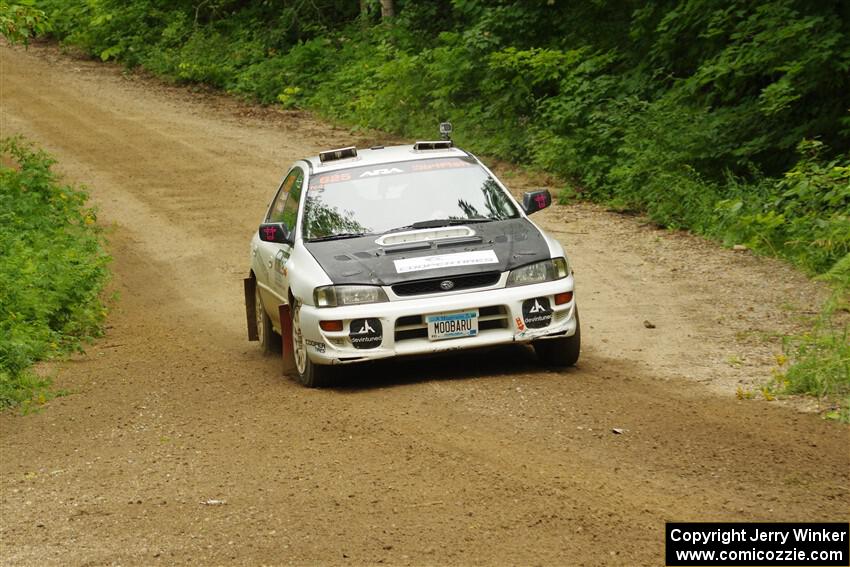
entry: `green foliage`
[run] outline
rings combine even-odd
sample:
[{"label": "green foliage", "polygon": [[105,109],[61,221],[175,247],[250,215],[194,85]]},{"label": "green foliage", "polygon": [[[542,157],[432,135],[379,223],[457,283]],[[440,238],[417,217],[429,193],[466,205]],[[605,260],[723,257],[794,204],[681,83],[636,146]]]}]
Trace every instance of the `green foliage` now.
[{"label": "green foliage", "polygon": [[390,23],[376,23],[377,3],[359,15],[356,3],[328,0],[306,3],[289,0],[213,0],[206,2],[151,0],[39,0],[55,24],[55,34],[99,56],[145,67],[173,81],[206,83],[271,104],[311,108],[337,121],[395,132],[410,137],[431,136],[440,119],[454,122],[457,143],[496,157],[527,163],[566,179],[579,196],[604,201],[620,209],[644,212],[661,225],[689,229],[786,258],[814,273],[824,273],[848,251],[847,155],[850,151],[850,110],[845,93],[850,92],[850,11],[838,4],[767,0],[557,3],[468,0],[398,1],[398,16]]},{"label": "green foliage", "polygon": [[37,396],[44,398],[47,381],[36,377],[27,369],[36,362],[81,349],[82,342],[98,334],[106,311],[98,296],[108,275],[107,266],[109,259],[103,248],[103,238],[96,224],[95,210],[86,207],[86,194],[80,190],[60,183],[50,168],[54,161],[44,153],[34,149],[19,138],[5,138],[0,143],[0,153],[4,162],[14,165],[0,167],[0,307],[0,407],[17,404]]},{"label": "green foliage", "polygon": [[785,350],[794,362],[785,372],[777,372],[777,381],[782,390],[789,393],[805,393],[829,400],[836,404],[836,408],[826,414],[827,418],[850,422],[850,325],[845,314],[850,313],[850,253],[848,253],[828,272],[820,277],[833,285],[833,294],[825,304],[811,331],[798,336],[785,339]]},{"label": "green foliage", "polygon": [[37,35],[42,35],[50,30],[50,26],[43,11],[32,6],[32,0],[23,0],[18,3],[10,4],[4,1],[0,1],[0,34],[13,44],[20,43],[27,45],[30,38]]},{"label": "green foliage", "polygon": [[850,327],[844,326],[840,328],[820,321],[812,331],[799,336],[788,338],[785,348],[794,361],[781,379],[784,392],[810,394],[822,399],[833,400],[839,408],[838,415],[847,416],[850,409]]},{"label": "green foliage", "polygon": [[825,148],[821,142],[807,140],[800,143],[798,148],[801,158],[778,182],[771,182],[756,189],[751,185],[738,190],[739,196],[717,203],[719,226],[728,243],[741,242],[752,248],[785,257],[815,273],[826,272],[850,252],[850,158],[841,157],[826,161],[819,159]]}]

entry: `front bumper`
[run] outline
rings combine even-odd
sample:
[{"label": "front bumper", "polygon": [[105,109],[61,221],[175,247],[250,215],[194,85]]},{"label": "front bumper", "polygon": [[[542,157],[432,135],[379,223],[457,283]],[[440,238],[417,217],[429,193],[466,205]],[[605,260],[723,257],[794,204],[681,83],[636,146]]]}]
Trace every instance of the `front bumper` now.
[{"label": "front bumper", "polygon": [[[554,295],[574,290],[574,279],[572,275],[562,279],[539,284],[461,293],[432,295],[380,303],[330,308],[321,308],[302,304],[300,314],[301,330],[306,342],[308,355],[314,363],[323,365],[353,363],[391,357],[434,353],[481,347],[573,335],[576,330],[576,303],[574,295],[569,302],[556,306]],[[449,313],[474,309],[479,309],[479,332],[477,336],[431,341],[428,337],[425,316],[431,314]],[[357,319],[379,320],[382,331],[379,343],[372,348],[356,348],[351,340],[350,322]],[[552,312],[551,320],[543,328],[529,328],[523,315],[523,302],[535,298],[547,298]],[[328,332],[321,329],[318,322],[339,320],[343,321],[343,331]]]}]

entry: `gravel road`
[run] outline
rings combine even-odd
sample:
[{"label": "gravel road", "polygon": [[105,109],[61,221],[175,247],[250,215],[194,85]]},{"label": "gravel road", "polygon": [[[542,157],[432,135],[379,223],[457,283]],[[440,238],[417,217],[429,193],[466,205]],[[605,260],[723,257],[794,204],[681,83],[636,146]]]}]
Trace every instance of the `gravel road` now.
[{"label": "gravel road", "polygon": [[[74,360],[49,366],[58,387],[71,391],[35,415],[0,414],[0,564],[18,565],[661,565],[665,521],[846,521],[850,512],[850,437],[846,426],[825,421],[796,404],[736,399],[735,389],[755,390],[769,375],[780,333],[796,330],[800,314],[814,309],[823,291],[787,266],[587,205],[556,206],[534,217],[566,243],[576,269],[585,347],[579,367],[560,372],[540,370],[530,349],[513,347],[435,359],[391,362],[349,369],[342,387],[310,391],[281,376],[279,360],[264,357],[246,338],[241,282],[249,266],[248,241],[287,165],[296,158],[351,142],[393,141],[324,124],[306,114],[259,108],[219,95],[168,86],[122,69],[66,55],[51,47],[33,46],[27,51],[0,46],[1,134],[24,134],[53,153],[67,179],[87,185],[111,240],[116,300],[105,336]],[[516,192],[552,182],[496,164]]]}]

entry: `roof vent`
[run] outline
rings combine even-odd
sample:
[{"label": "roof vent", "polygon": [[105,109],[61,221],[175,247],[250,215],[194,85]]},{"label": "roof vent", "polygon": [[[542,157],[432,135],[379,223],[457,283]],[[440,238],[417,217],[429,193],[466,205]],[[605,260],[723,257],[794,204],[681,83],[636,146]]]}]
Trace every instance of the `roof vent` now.
[{"label": "roof vent", "polygon": [[330,150],[319,153],[319,158],[321,163],[326,163],[332,161],[357,157],[357,150],[355,146],[348,147]]},{"label": "roof vent", "polygon": [[414,151],[446,150],[447,150],[453,147],[453,144],[451,140],[439,140],[437,141],[417,141],[413,147]]}]

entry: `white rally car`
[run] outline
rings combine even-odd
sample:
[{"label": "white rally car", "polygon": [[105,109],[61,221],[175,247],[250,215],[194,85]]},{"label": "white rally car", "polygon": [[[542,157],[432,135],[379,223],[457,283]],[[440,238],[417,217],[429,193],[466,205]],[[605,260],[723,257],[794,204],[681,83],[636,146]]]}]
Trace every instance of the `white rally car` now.
[{"label": "white rally car", "polygon": [[249,339],[259,341],[264,352],[283,349],[284,361],[302,384],[312,387],[327,384],[331,366],[405,355],[416,355],[511,343],[532,343],[542,363],[557,366],[575,365],[580,353],[580,329],[572,271],[562,246],[526,217],[551,204],[551,195],[545,190],[526,193],[520,205],[503,185],[476,157],[444,140],[403,146],[332,150],[294,163],[284,178],[251,244],[251,272],[245,283]]}]

